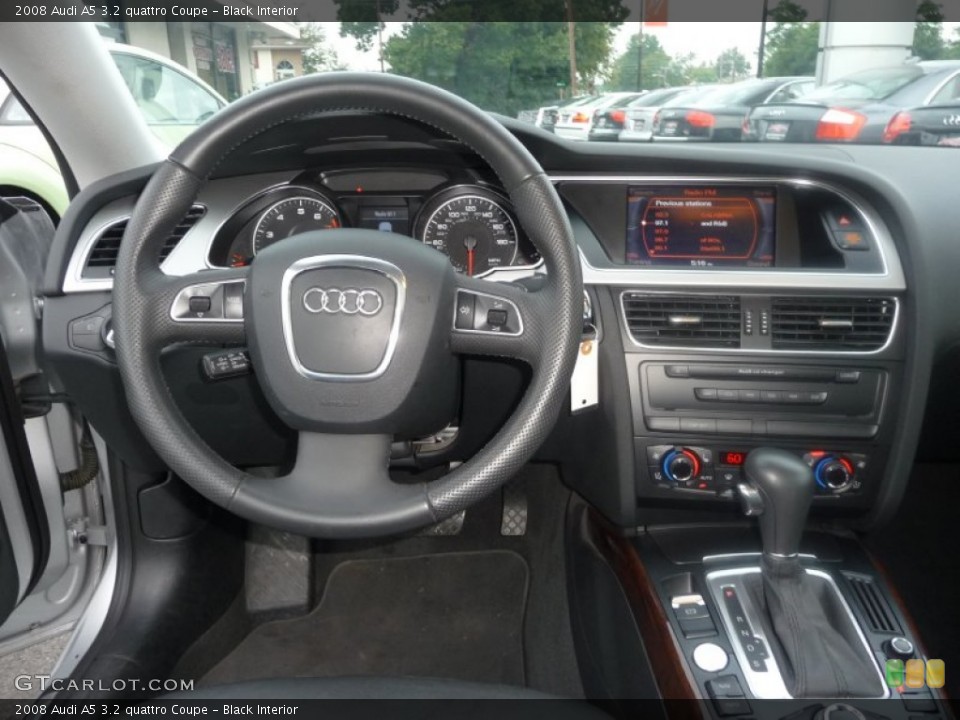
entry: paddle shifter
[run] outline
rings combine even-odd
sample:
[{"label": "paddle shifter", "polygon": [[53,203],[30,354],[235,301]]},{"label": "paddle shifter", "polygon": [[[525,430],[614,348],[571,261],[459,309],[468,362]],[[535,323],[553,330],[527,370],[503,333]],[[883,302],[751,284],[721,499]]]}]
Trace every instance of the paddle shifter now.
[{"label": "paddle shifter", "polygon": [[745,464],[747,482],[740,485],[738,490],[747,515],[759,515],[759,519],[764,555],[779,558],[793,557],[797,555],[801,538],[815,489],[815,481],[811,468],[798,456],[779,449],[761,448],[750,453]]},{"label": "paddle shifter", "polygon": [[880,697],[884,691],[876,666],[853,618],[835,586],[825,573],[809,573],[801,564],[798,550],[814,493],[815,480],[812,471],[800,457],[782,450],[763,448],[750,453],[745,464],[746,481],[737,487],[746,515],[759,515],[762,546],[761,572],[745,577],[744,586],[758,614],[749,622],[757,622],[773,645],[784,686],[792,698],[815,698]]}]

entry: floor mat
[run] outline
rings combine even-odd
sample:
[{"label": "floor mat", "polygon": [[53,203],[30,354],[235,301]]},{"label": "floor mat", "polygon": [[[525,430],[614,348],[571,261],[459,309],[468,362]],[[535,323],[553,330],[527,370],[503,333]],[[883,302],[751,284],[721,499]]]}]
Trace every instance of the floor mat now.
[{"label": "floor mat", "polygon": [[312,677],[362,675],[427,676],[524,686],[523,628],[528,586],[528,566],[523,558],[510,550],[443,554],[417,557],[353,560],[339,564],[329,576],[321,602],[313,612],[302,618],[269,622],[259,626],[202,679],[201,686],[268,677]]}]

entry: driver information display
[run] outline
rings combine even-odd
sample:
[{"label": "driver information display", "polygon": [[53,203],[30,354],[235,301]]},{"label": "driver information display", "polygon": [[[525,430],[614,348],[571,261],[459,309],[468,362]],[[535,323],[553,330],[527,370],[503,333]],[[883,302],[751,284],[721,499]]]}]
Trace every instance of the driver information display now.
[{"label": "driver information display", "polygon": [[774,262],[776,207],[776,192],[775,188],[698,186],[630,186],[628,192],[626,263],[636,265],[664,265],[698,267],[771,267]]}]

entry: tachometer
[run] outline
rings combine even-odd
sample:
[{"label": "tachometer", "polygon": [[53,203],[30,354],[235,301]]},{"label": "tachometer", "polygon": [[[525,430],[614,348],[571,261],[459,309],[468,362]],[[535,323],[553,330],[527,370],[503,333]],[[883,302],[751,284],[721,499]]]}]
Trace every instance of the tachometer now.
[{"label": "tachometer", "polygon": [[478,276],[498,267],[508,267],[514,263],[518,253],[518,235],[515,223],[505,205],[505,201],[496,194],[479,187],[459,187],[440,194],[426,205],[421,212],[417,236],[425,243],[446,254],[457,271],[469,275]]},{"label": "tachometer", "polygon": [[318,198],[305,196],[297,196],[278,201],[265,210],[257,223],[253,237],[253,252],[256,254],[271,244],[287,237],[314,230],[342,227],[340,218],[336,209],[330,204]]}]

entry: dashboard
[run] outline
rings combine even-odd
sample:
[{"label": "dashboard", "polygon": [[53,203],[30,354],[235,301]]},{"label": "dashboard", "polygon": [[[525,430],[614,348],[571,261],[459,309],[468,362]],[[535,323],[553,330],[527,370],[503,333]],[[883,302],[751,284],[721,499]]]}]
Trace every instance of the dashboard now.
[{"label": "dashboard", "polygon": [[[918,263],[937,264],[912,238],[951,232],[928,221],[932,210],[949,206],[943,191],[929,185],[948,162],[918,188],[897,179],[899,166],[916,150],[892,148],[668,148],[573,144],[504,119],[548,172],[567,210],[579,249],[586,291],[585,322],[599,342],[596,400],[565,414],[539,457],[562,464],[565,480],[617,525],[635,526],[680,510],[730,512],[744,454],[761,445],[784,446],[812,465],[819,480],[814,512],[865,523],[895,511],[915,452],[937,340],[920,340],[933,326],[916,322],[936,288],[915,281]],[[494,282],[519,282],[546,272],[504,189],[482,158],[430,128],[396,117],[340,115],[307,119],[241,149],[206,186],[162,253],[162,268],[171,275],[255,263],[258,252],[295,234],[356,226],[411,237],[445,254],[456,270]],[[111,270],[128,218],[149,172],[141,170],[85,191],[60,225],[46,282],[44,334],[60,382],[76,393],[97,428],[129,462],[153,456],[121,408],[101,402],[108,393],[123,397],[109,345]],[[164,357],[172,391],[191,422],[213,447],[239,465],[269,464],[289,450],[291,441],[271,416],[250,377],[212,384],[198,371],[205,349],[182,348]],[[468,457],[524,392],[525,371],[506,362],[467,360],[459,415],[403,460],[411,467],[433,467]],[[954,251],[945,243],[932,243],[942,258]]]}]

